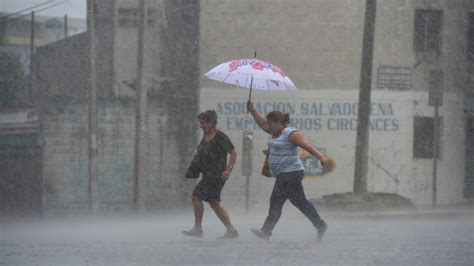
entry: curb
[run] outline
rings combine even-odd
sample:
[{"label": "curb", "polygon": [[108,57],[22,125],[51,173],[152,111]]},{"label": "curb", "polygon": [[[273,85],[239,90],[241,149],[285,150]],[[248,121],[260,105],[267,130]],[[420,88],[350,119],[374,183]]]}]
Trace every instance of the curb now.
[{"label": "curb", "polygon": [[470,211],[435,211],[427,212],[429,211],[421,212],[402,212],[380,213],[345,213],[347,214],[327,213],[326,216],[338,218],[365,219],[408,219],[431,218],[450,218],[448,219],[457,218],[465,218],[469,217],[474,218],[474,210]]}]

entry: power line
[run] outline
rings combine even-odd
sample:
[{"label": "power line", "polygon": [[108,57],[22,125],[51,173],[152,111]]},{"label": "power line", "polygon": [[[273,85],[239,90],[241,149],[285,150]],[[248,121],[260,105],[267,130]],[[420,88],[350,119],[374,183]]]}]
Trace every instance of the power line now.
[{"label": "power line", "polygon": [[18,11],[14,13],[3,16],[0,18],[3,19],[8,18],[8,17],[16,15],[21,13],[35,8],[38,7],[48,4],[56,0],[49,0],[49,1],[39,4],[35,5],[25,9]]},{"label": "power line", "polygon": [[[53,5],[49,6],[46,7],[32,12],[38,13],[45,10],[58,6],[64,4],[68,2],[68,0],[67,0],[60,2]],[[24,14],[24,15],[16,17],[11,19],[8,19],[4,22],[8,23],[12,22],[24,17],[32,15],[30,14]]]},{"label": "power line", "polygon": [[37,13],[51,8],[57,6],[64,4],[70,1],[68,0],[64,0],[66,1],[63,1],[59,3],[46,7],[37,11],[34,12]]}]

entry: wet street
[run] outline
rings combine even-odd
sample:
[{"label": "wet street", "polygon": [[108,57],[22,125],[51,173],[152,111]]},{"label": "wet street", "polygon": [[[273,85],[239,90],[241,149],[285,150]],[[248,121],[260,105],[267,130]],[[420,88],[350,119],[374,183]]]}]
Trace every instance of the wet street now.
[{"label": "wet street", "polygon": [[183,236],[180,231],[191,228],[193,216],[191,212],[138,218],[117,218],[52,220],[44,220],[37,222],[20,222],[3,224],[0,236],[0,265],[474,265],[474,219],[472,215],[442,216],[400,216],[386,217],[350,216],[330,214],[325,216],[329,228],[322,242],[316,241],[316,232],[307,219],[296,212],[290,211],[284,213],[269,242],[256,238],[249,232],[249,228],[261,226],[265,212],[245,215],[234,211],[234,223],[240,234],[239,239],[217,241],[217,237],[223,234],[224,228],[210,210],[206,209],[203,228],[204,236],[200,239]]}]

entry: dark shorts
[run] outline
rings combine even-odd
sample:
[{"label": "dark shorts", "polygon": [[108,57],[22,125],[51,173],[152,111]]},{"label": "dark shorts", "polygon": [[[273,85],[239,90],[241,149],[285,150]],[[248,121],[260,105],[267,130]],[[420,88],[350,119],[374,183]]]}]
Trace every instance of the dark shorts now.
[{"label": "dark shorts", "polygon": [[204,176],[203,177],[194,189],[193,193],[192,195],[197,197],[207,202],[211,199],[214,199],[218,201],[221,201],[220,195],[225,183],[225,181],[221,176],[217,177],[213,176],[214,177]]}]

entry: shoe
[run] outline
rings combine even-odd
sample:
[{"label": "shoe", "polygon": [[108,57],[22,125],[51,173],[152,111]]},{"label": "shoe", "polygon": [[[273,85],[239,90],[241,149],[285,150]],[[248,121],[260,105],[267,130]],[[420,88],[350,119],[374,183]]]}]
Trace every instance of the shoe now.
[{"label": "shoe", "polygon": [[183,234],[187,236],[193,237],[202,238],[203,234],[203,231],[202,230],[198,230],[193,229],[186,231],[182,231]]},{"label": "shoe", "polygon": [[271,235],[267,234],[260,229],[251,229],[251,232],[256,236],[263,239],[268,241],[270,236]]},{"label": "shoe", "polygon": [[318,240],[321,240],[323,236],[327,230],[328,226],[326,222],[322,221],[322,223],[320,227],[318,228],[317,235]]},{"label": "shoe", "polygon": [[238,238],[239,236],[238,231],[236,230],[232,231],[228,231],[222,236],[217,238],[220,239],[227,239]]}]

